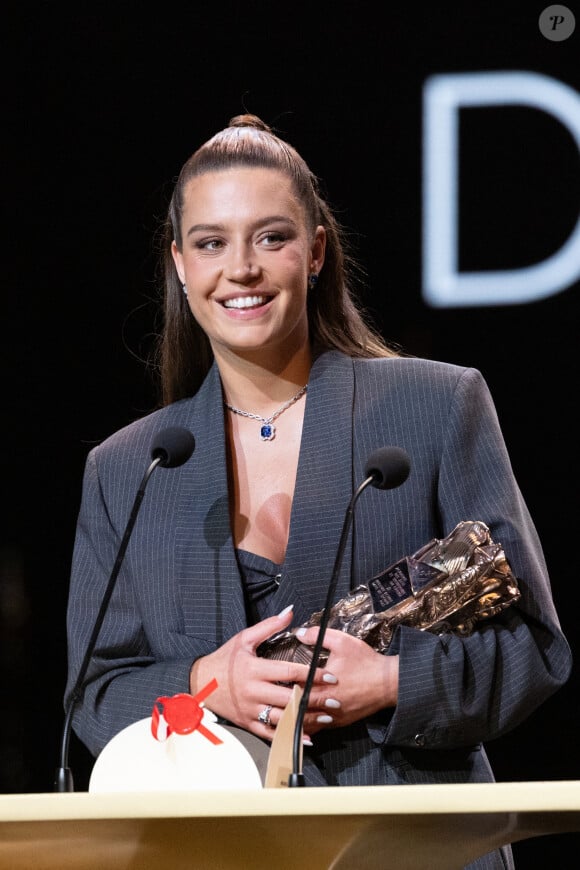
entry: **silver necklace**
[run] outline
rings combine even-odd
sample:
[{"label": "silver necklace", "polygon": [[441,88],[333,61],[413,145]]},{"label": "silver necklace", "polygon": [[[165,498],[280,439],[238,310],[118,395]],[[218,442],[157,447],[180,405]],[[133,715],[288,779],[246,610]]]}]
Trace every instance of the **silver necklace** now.
[{"label": "silver necklace", "polygon": [[262,423],[260,430],[260,438],[264,441],[270,441],[274,439],[276,432],[276,428],[272,422],[297,401],[307,391],[307,383],[298,392],[271,415],[268,417],[264,417],[257,414],[239,409],[231,405],[224,401],[224,406],[234,413],[244,417],[256,420]]}]

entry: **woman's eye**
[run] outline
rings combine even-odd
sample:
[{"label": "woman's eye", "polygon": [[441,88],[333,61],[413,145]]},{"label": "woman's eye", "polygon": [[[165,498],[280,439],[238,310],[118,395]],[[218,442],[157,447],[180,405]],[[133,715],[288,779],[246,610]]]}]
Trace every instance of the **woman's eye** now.
[{"label": "woman's eye", "polygon": [[219,239],[203,239],[196,242],[196,247],[201,250],[205,250],[212,251],[217,250],[221,247],[222,243]]},{"label": "woman's eye", "polygon": [[262,242],[267,246],[279,244],[285,241],[285,237],[283,233],[279,232],[269,232],[262,237]]}]

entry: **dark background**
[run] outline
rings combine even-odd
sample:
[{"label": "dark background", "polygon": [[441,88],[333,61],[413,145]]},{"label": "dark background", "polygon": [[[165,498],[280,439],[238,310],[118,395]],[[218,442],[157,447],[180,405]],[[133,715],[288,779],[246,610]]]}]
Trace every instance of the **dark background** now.
[{"label": "dark background", "polygon": [[[490,384],[517,475],[545,547],[557,608],[576,656],[580,655],[577,534],[578,520],[577,400],[580,281],[547,299],[527,305],[445,309],[428,308],[421,296],[421,116],[424,79],[435,73],[517,69],[544,73],[580,91],[580,7],[570,2],[578,27],[568,40],[553,43],[541,35],[537,20],[545,4],[482,2],[384,8],[365,1],[354,4],[174,3],[145,10],[142,5],[5,4],[3,8],[3,270],[2,365],[3,377],[2,474],[3,516],[0,541],[0,651],[2,711],[0,721],[0,791],[7,793],[51,791],[58,758],[66,668],[65,617],[70,562],[84,461],[91,445],[152,408],[156,399],[146,360],[156,327],[153,237],[181,163],[203,141],[243,110],[257,113],[297,147],[323,181],[326,194],[351,232],[368,279],[363,298],[386,337],[412,353],[479,368]],[[570,133],[546,113],[520,107],[462,111],[460,268],[468,270],[516,268],[542,260],[563,244],[577,220],[580,200],[580,160]],[[579,675],[577,665],[568,684],[516,731],[488,746],[498,780],[580,779]],[[542,866],[549,859],[568,867],[567,849],[579,847],[578,833],[529,840],[514,847],[520,868]],[[77,791],[87,787],[90,759],[74,739],[70,752]]]}]

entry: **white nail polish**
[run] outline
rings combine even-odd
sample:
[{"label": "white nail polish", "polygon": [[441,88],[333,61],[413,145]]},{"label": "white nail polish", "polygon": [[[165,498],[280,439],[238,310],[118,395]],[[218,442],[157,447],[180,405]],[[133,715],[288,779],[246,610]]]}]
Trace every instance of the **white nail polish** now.
[{"label": "white nail polish", "polygon": [[293,604],[290,604],[285,608],[277,615],[279,619],[283,619],[293,608]]},{"label": "white nail polish", "polygon": [[339,681],[338,680],[333,674],[327,673],[323,675],[323,681],[330,684],[335,684]]},{"label": "white nail polish", "polygon": [[333,722],[333,720],[332,716],[322,714],[322,715],[317,716],[316,722],[323,724],[328,724]]},{"label": "white nail polish", "polygon": [[300,638],[304,636],[307,630],[306,628],[302,627],[298,629],[297,629],[295,633],[295,636]]},{"label": "white nail polish", "polygon": [[333,699],[327,699],[325,702],[325,706],[329,708],[340,709],[341,705],[340,701]]},{"label": "white nail polish", "polygon": [[303,745],[310,747],[314,746],[313,745],[313,743],[311,739],[307,737],[304,737],[303,740]]}]

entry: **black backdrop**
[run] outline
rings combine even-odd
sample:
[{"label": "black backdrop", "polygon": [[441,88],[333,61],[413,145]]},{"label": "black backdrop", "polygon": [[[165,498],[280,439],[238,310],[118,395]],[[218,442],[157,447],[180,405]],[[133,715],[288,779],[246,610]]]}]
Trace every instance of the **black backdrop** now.
[{"label": "black backdrop", "polygon": [[[0,542],[0,653],[1,659],[0,790],[13,793],[51,791],[60,737],[66,657],[64,625],[71,551],[84,462],[89,446],[151,408],[155,399],[145,359],[155,330],[154,233],[176,173],[191,151],[240,111],[256,112],[296,145],[323,180],[326,192],[351,231],[369,281],[363,298],[384,334],[409,352],[480,368],[491,386],[515,469],[545,546],[557,606],[574,651],[579,654],[576,533],[578,476],[576,421],[580,282],[534,304],[433,309],[421,295],[422,97],[425,78],[435,73],[517,69],[544,73],[580,91],[580,9],[574,9],[579,27],[567,41],[546,40],[537,26],[543,4],[473,2],[387,10],[365,0],[356,4],[274,5],[264,3],[156,5],[146,12],[141,4],[7,4],[3,13],[3,327],[2,524]],[[461,129],[461,269],[515,268],[542,260],[561,245],[577,221],[580,198],[580,160],[569,131],[545,113],[516,107],[464,112]],[[499,780],[580,779],[578,669],[568,684],[525,724],[488,747]],[[542,866],[542,849],[553,860],[579,841],[577,834],[533,840],[515,847],[521,867]],[[86,787],[90,763],[82,747],[73,741],[72,760],[78,789]]]}]

